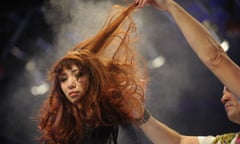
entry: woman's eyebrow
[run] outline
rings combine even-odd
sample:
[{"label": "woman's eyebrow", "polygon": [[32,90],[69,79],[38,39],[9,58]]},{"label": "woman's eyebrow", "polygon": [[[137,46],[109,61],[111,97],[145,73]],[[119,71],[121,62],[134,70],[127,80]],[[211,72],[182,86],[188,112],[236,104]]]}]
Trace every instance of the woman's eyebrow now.
[{"label": "woman's eyebrow", "polygon": [[81,71],[77,68],[75,68],[70,71],[73,72]]},{"label": "woman's eyebrow", "polygon": [[59,75],[61,78],[61,76],[65,76],[67,74],[65,72],[61,72]]}]

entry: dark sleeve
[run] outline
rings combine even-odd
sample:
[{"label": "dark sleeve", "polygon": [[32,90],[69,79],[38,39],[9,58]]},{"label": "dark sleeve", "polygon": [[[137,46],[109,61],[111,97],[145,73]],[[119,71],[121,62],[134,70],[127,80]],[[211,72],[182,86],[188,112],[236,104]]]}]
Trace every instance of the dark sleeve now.
[{"label": "dark sleeve", "polygon": [[118,142],[120,144],[139,144],[143,143],[140,141],[142,141],[141,139],[141,135],[139,131],[139,129],[138,129],[131,124],[127,125],[123,125],[119,126]]}]

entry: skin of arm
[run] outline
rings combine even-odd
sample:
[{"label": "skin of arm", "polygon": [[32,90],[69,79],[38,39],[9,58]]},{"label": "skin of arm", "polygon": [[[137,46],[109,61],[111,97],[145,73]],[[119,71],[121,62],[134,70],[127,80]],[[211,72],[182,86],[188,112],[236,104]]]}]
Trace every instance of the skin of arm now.
[{"label": "skin of arm", "polygon": [[[149,4],[166,11],[172,16],[176,23],[179,27],[187,41],[193,50],[198,56],[203,63],[217,76],[222,83],[228,87],[235,94],[240,98],[240,90],[239,86],[240,82],[240,70],[238,66],[230,59],[220,46],[219,44],[207,30],[204,26],[193,17],[179,5],[175,2],[171,0],[135,0],[135,1],[141,9],[145,4]],[[144,124],[140,126],[140,127],[147,137],[155,144],[161,143],[168,144],[199,144],[197,136],[188,136],[182,135],[162,123],[151,116],[149,120]]]},{"label": "skin of arm", "polygon": [[146,4],[150,4],[160,9],[168,12],[173,18],[183,34],[189,44],[193,50],[198,56],[200,59],[219,80],[225,85],[240,99],[240,69],[238,65],[232,61],[230,57],[224,52],[220,45],[213,37],[203,25],[193,17],[177,3],[171,0],[137,0],[135,1],[141,8]]},{"label": "skin of arm", "polygon": [[182,135],[178,133],[164,124],[157,120],[153,117],[151,116],[148,121],[140,126],[141,129],[150,140],[155,144],[199,144],[198,139],[196,136],[188,136]]}]

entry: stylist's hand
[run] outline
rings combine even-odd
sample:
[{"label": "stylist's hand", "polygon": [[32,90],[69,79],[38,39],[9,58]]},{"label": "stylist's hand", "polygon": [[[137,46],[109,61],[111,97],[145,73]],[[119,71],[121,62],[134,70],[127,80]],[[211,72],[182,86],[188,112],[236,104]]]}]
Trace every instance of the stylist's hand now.
[{"label": "stylist's hand", "polygon": [[141,8],[148,4],[158,8],[162,10],[167,10],[169,5],[174,1],[170,0],[135,0],[135,3],[139,6],[137,7]]}]

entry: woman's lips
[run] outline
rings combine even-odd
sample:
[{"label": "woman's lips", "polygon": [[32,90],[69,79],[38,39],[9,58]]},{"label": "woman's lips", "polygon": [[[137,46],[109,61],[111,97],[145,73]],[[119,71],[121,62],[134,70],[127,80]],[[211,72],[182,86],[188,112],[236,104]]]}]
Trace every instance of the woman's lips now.
[{"label": "woman's lips", "polygon": [[71,97],[75,97],[79,95],[79,92],[77,91],[72,91],[74,92],[70,92],[69,95]]}]

